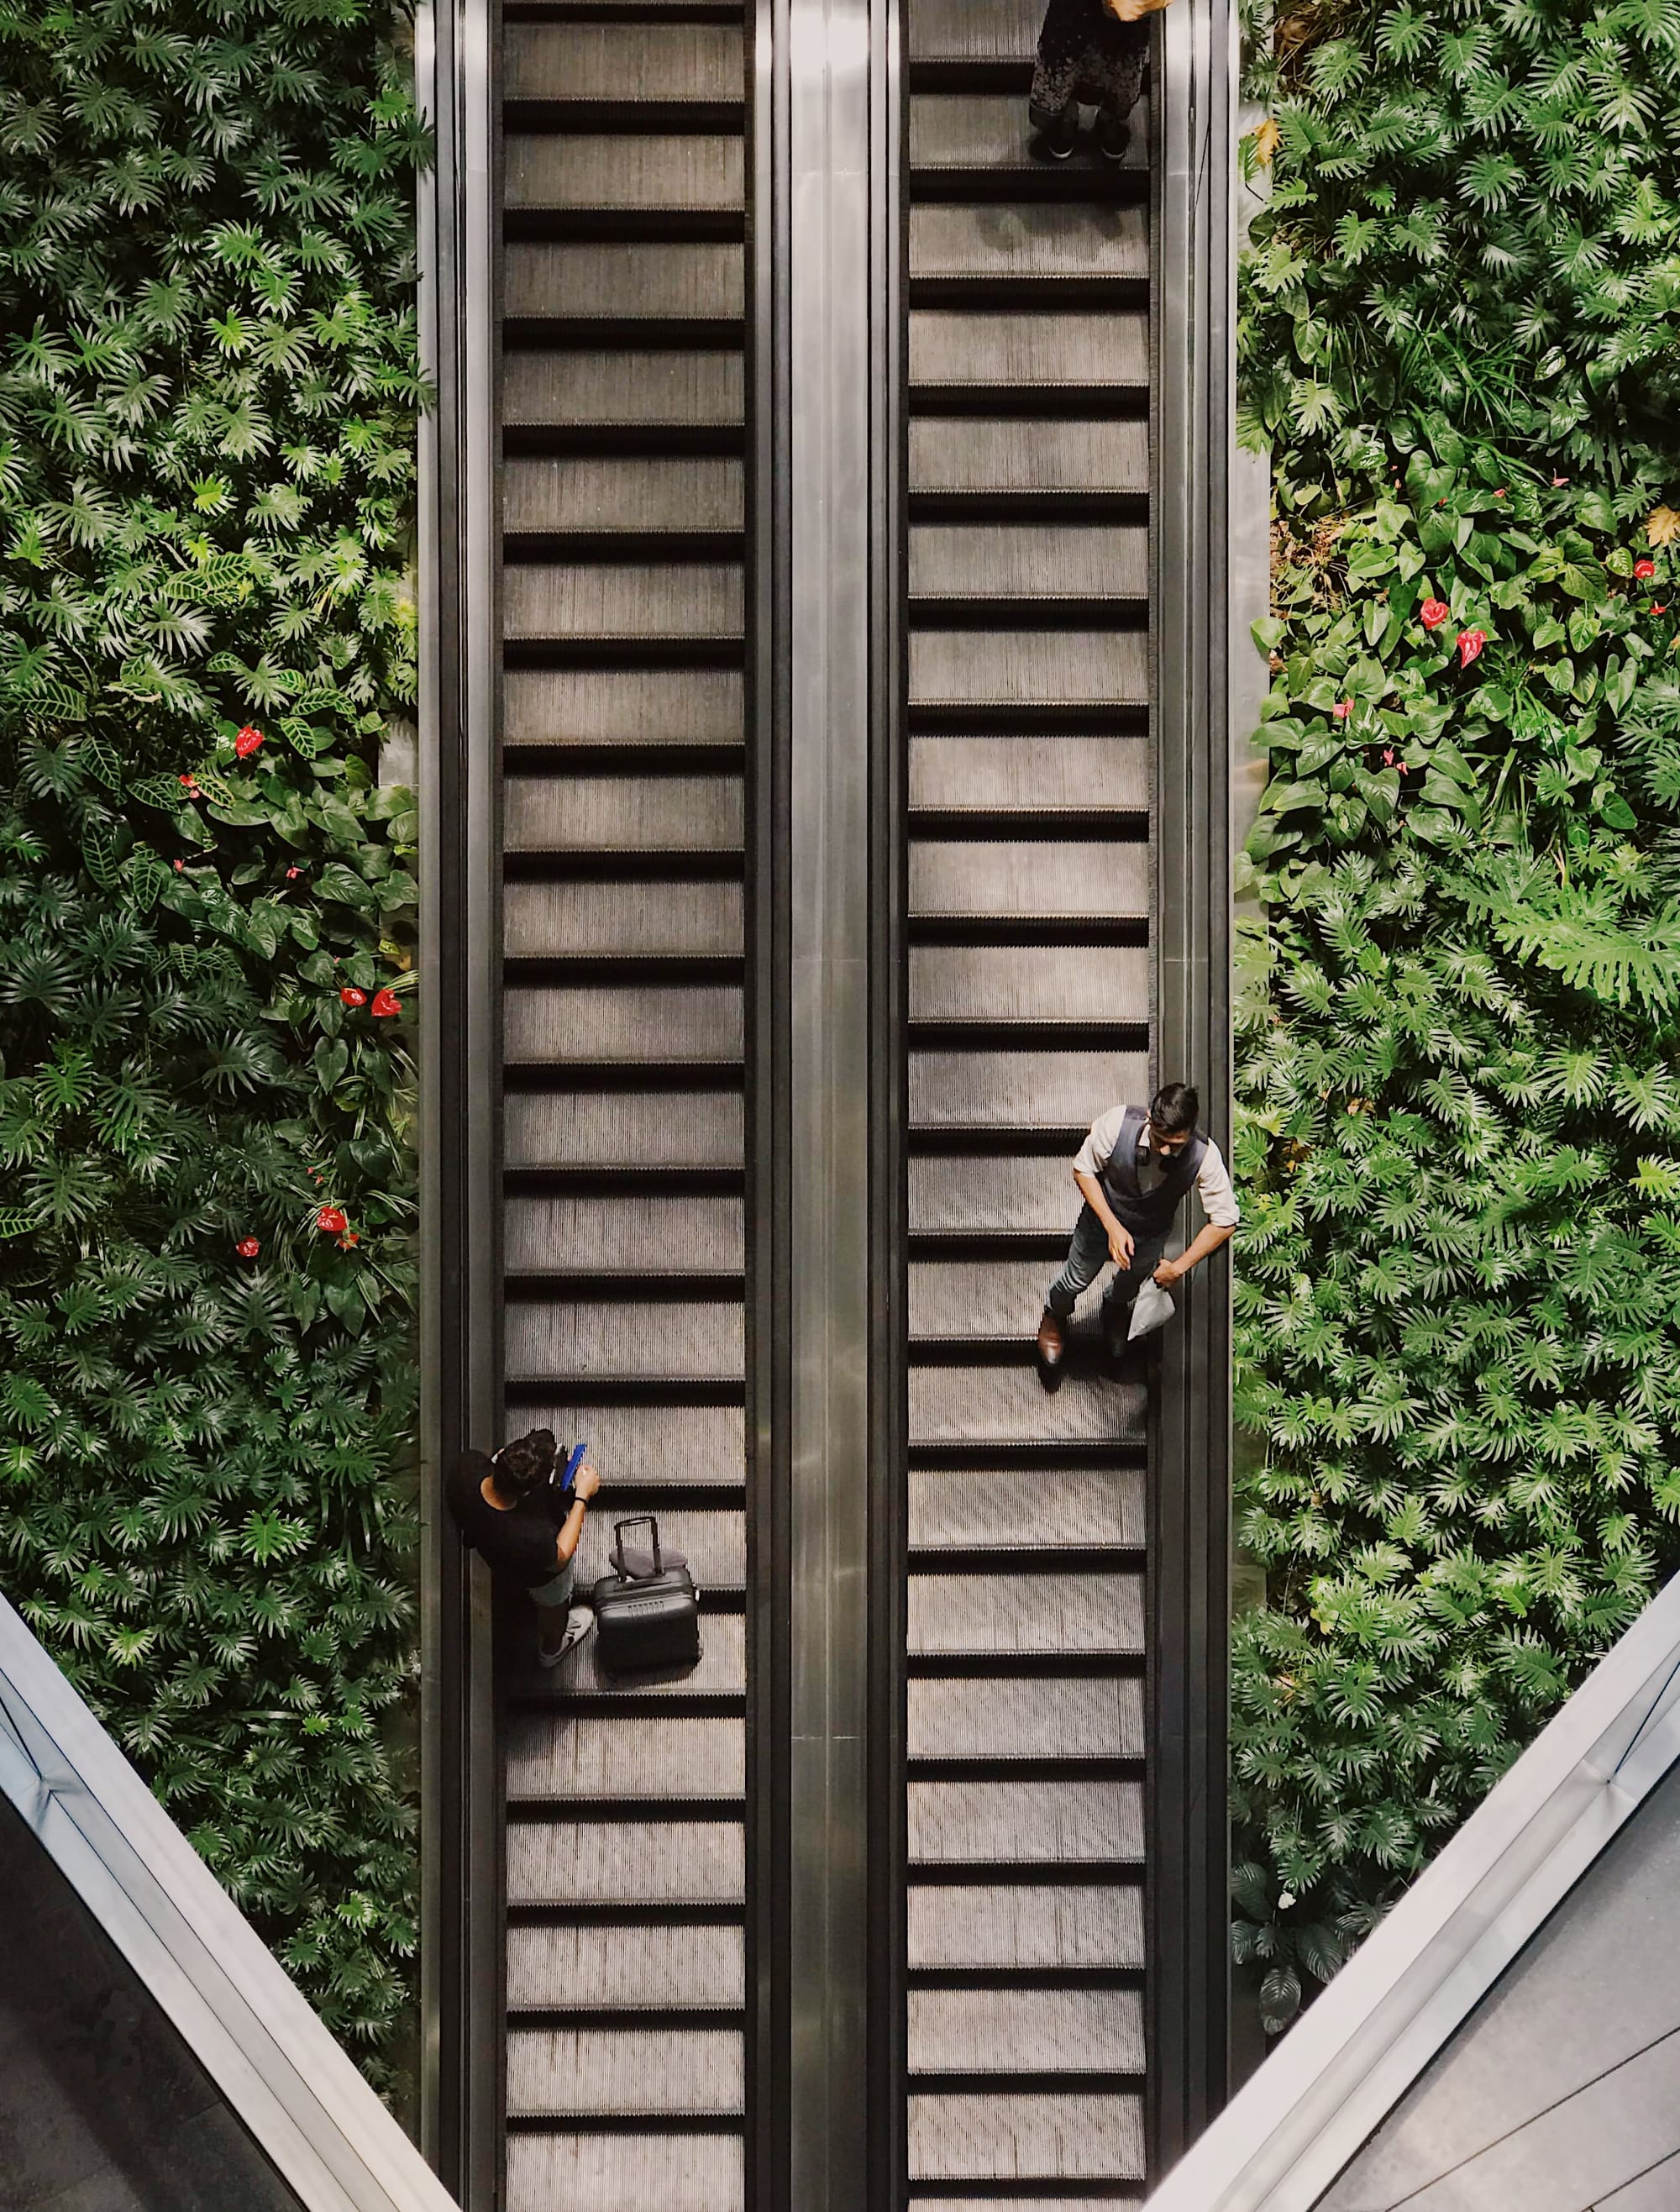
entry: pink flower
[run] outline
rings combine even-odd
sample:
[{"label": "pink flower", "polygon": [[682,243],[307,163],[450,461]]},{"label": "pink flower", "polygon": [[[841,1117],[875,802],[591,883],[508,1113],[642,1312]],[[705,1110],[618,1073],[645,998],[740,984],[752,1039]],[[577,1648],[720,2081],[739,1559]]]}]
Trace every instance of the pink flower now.
[{"label": "pink flower", "polygon": [[1350,714],[1352,702],[1344,699],[1337,702],[1332,707],[1331,711],[1333,717],[1338,720],[1346,720]]},{"label": "pink flower", "polygon": [[286,879],[289,881],[297,879],[301,875],[302,872],[297,866],[290,866],[286,872]]},{"label": "pink flower", "polygon": [[1500,488],[1493,490],[1492,496],[1495,499],[1504,499],[1507,495],[1507,488]]},{"label": "pink flower", "polygon": [[1556,489],[1566,487],[1571,480],[1568,477],[1561,476],[1555,476],[1551,480],[1552,488]]},{"label": "pink flower", "polygon": [[1440,626],[1449,616],[1450,609],[1447,603],[1432,597],[1425,600],[1420,610],[1420,619],[1426,629],[1432,631]]},{"label": "pink flower", "polygon": [[1385,766],[1392,766],[1394,760],[1394,754],[1392,749],[1384,747],[1381,757]]},{"label": "pink flower", "polygon": [[1461,631],[1456,638],[1461,668],[1466,667],[1481,654],[1487,641],[1487,632],[1478,629]]},{"label": "pink flower", "polygon": [[252,726],[246,726],[239,732],[235,740],[235,752],[240,759],[247,759],[265,743],[264,733]]}]

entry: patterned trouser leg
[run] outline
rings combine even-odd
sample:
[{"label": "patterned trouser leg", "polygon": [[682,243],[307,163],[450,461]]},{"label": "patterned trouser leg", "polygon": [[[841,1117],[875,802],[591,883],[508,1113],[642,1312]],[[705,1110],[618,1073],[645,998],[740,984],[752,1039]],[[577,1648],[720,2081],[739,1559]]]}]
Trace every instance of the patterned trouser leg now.
[{"label": "patterned trouser leg", "polygon": [[1121,24],[1100,0],[1049,0],[1039,42],[1028,107],[1032,124],[1041,131],[1051,131],[1073,102],[1084,102],[1124,123],[1137,100],[1147,61],[1149,33],[1147,23]]}]

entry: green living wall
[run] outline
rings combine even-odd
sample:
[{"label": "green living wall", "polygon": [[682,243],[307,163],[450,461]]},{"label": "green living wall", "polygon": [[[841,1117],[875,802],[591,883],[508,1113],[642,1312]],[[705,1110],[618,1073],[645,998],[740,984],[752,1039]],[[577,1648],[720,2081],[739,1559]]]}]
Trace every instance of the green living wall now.
[{"label": "green living wall", "polygon": [[379,778],[380,751],[415,697],[415,615],[409,586],[416,410],[413,199],[421,143],[398,21],[372,0],[0,0],[0,1583],[150,1778],[160,1796],[378,2084],[396,2087],[412,2017],[416,1838],[403,1729],[415,1685],[413,1168],[408,1133],[415,822],[411,793]]},{"label": "green living wall", "polygon": [[1250,179],[1271,173],[1241,277],[1244,431],[1270,446],[1274,472],[1273,613],[1256,633],[1274,673],[1262,732],[1271,775],[1249,853],[1263,920],[1243,945],[1237,1154],[1250,1199],[1238,1252],[1239,1412],[1248,1444],[1237,1501],[1239,1540],[1265,1571],[1267,1601],[1237,1622],[1234,1685],[1237,1954],[1260,1963],[1268,2024],[1285,2024],[1680,1561],[1680,6],[1453,0],[1434,8],[1309,0],[1249,25],[1250,89],[1268,113],[1241,149]]}]

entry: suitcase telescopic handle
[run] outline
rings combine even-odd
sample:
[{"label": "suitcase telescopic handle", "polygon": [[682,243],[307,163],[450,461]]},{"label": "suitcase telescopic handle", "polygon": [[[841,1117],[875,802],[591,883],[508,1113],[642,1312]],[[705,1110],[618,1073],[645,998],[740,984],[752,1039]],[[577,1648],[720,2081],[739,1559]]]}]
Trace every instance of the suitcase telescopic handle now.
[{"label": "suitcase telescopic handle", "polygon": [[624,1553],[623,1533],[628,1528],[645,1525],[652,1531],[652,1547],[655,1574],[664,1573],[657,1519],[651,1514],[630,1517],[615,1523],[614,1561],[621,1579],[626,1579],[623,1564]]}]

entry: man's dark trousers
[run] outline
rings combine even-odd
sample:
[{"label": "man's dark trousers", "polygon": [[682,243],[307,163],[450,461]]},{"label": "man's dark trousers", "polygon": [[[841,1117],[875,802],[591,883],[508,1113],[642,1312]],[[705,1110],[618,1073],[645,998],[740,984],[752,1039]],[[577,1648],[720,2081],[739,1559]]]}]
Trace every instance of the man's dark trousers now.
[{"label": "man's dark trousers", "polygon": [[[1051,1310],[1064,1322],[1072,1316],[1078,1296],[1095,1280],[1109,1261],[1108,1231],[1089,1203],[1083,1205],[1073,1232],[1067,1262],[1049,1289],[1046,1302]],[[1112,1332],[1123,1328],[1139,1289],[1153,1274],[1165,1250],[1165,1237],[1155,1242],[1136,1237],[1131,1266],[1117,1272],[1103,1298],[1104,1325]]]}]

